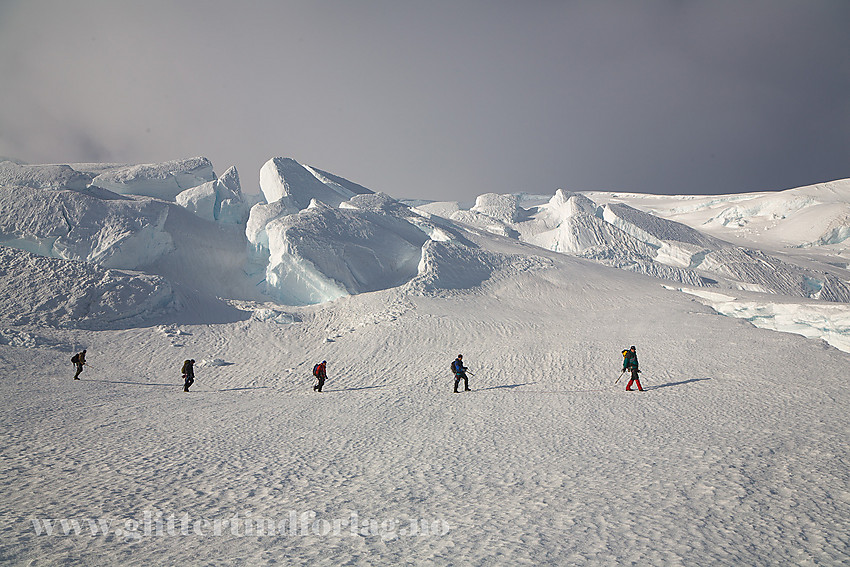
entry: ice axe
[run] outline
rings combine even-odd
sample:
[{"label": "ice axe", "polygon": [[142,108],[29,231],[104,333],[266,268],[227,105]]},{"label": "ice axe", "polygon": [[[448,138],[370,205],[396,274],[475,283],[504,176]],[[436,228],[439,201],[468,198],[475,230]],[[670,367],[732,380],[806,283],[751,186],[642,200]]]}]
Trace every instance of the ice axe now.
[{"label": "ice axe", "polygon": [[620,378],[622,378],[622,377],[626,371],[625,368],[615,382],[615,386],[618,383]]}]

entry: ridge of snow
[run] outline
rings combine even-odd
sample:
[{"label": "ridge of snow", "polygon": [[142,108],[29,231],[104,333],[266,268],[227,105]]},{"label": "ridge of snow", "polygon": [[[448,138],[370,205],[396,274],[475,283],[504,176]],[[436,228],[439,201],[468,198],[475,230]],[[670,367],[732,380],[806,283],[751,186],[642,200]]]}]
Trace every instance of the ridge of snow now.
[{"label": "ridge of snow", "polygon": [[124,195],[135,195],[152,197],[173,202],[178,194],[193,187],[217,180],[211,163],[206,157],[195,157],[193,158],[149,164],[142,164],[113,167],[99,174],[91,181],[92,185]]},{"label": "ridge of snow", "polygon": [[83,191],[91,182],[94,176],[89,174],[79,172],[67,165],[25,165],[3,160],[0,164],[0,186],[20,186],[38,189],[67,190]]},{"label": "ridge of snow", "polygon": [[143,268],[174,248],[174,241],[163,229],[169,208],[165,203],[148,200],[104,200],[73,191],[57,191],[42,189],[0,187],[0,243],[50,257],[98,263],[106,267],[129,269]]},{"label": "ridge of snow", "polygon": [[618,203],[604,204],[602,218],[606,221],[637,238],[654,246],[659,247],[666,243],[674,242],[688,244],[705,248],[718,248],[725,245],[716,239],[705,235],[686,225],[649,214],[624,204]]}]

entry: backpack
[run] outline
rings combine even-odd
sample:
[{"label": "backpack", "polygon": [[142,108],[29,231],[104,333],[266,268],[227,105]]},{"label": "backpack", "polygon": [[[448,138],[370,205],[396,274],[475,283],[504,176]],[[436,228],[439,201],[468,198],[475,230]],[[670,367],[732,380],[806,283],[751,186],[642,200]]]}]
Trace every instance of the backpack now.
[{"label": "backpack", "polygon": [[71,356],[71,362],[75,364],[79,363],[79,354],[75,354],[72,358]]},{"label": "backpack", "polygon": [[631,368],[632,366],[637,367],[637,360],[636,356],[631,353],[630,349],[626,349],[622,351],[624,359],[624,368]]},{"label": "backpack", "polygon": [[319,364],[316,364],[313,369],[313,375],[317,377],[318,377],[319,373]]}]

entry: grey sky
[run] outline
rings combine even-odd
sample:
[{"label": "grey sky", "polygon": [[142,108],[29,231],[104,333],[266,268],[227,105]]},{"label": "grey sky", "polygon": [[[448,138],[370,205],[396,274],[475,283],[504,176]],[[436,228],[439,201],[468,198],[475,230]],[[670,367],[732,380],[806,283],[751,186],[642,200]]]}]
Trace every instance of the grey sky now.
[{"label": "grey sky", "polygon": [[149,162],[206,155],[219,173],[236,164],[246,191],[256,192],[259,167],[273,156],[288,156],[397,197],[464,200],[485,192],[604,190],[664,193],[720,193],[780,189],[850,176],[850,0],[639,1],[359,0],[250,1],[0,0],[0,154],[34,163],[88,161]]}]

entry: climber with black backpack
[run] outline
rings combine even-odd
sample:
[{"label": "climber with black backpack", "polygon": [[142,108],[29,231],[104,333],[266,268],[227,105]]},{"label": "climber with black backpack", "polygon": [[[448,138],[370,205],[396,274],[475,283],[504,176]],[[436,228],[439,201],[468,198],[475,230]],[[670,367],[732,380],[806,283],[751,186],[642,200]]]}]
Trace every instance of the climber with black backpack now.
[{"label": "climber with black backpack", "polygon": [[71,362],[76,365],[76,372],[73,378],[75,380],[80,380],[79,376],[83,370],[83,366],[87,363],[85,359],[86,352],[85,348],[82,351],[76,354],[71,358]]},{"label": "climber with black backpack", "polygon": [[195,359],[188,359],[190,360],[185,360],[181,370],[184,381],[184,385],[183,392],[189,392],[189,388],[194,382],[194,367]]},{"label": "climber with black backpack", "polygon": [[322,361],[321,363],[317,364],[313,367],[313,376],[316,378],[317,382],[313,387],[314,391],[322,392],[322,388],[324,384],[327,377],[326,372],[326,361]]}]

